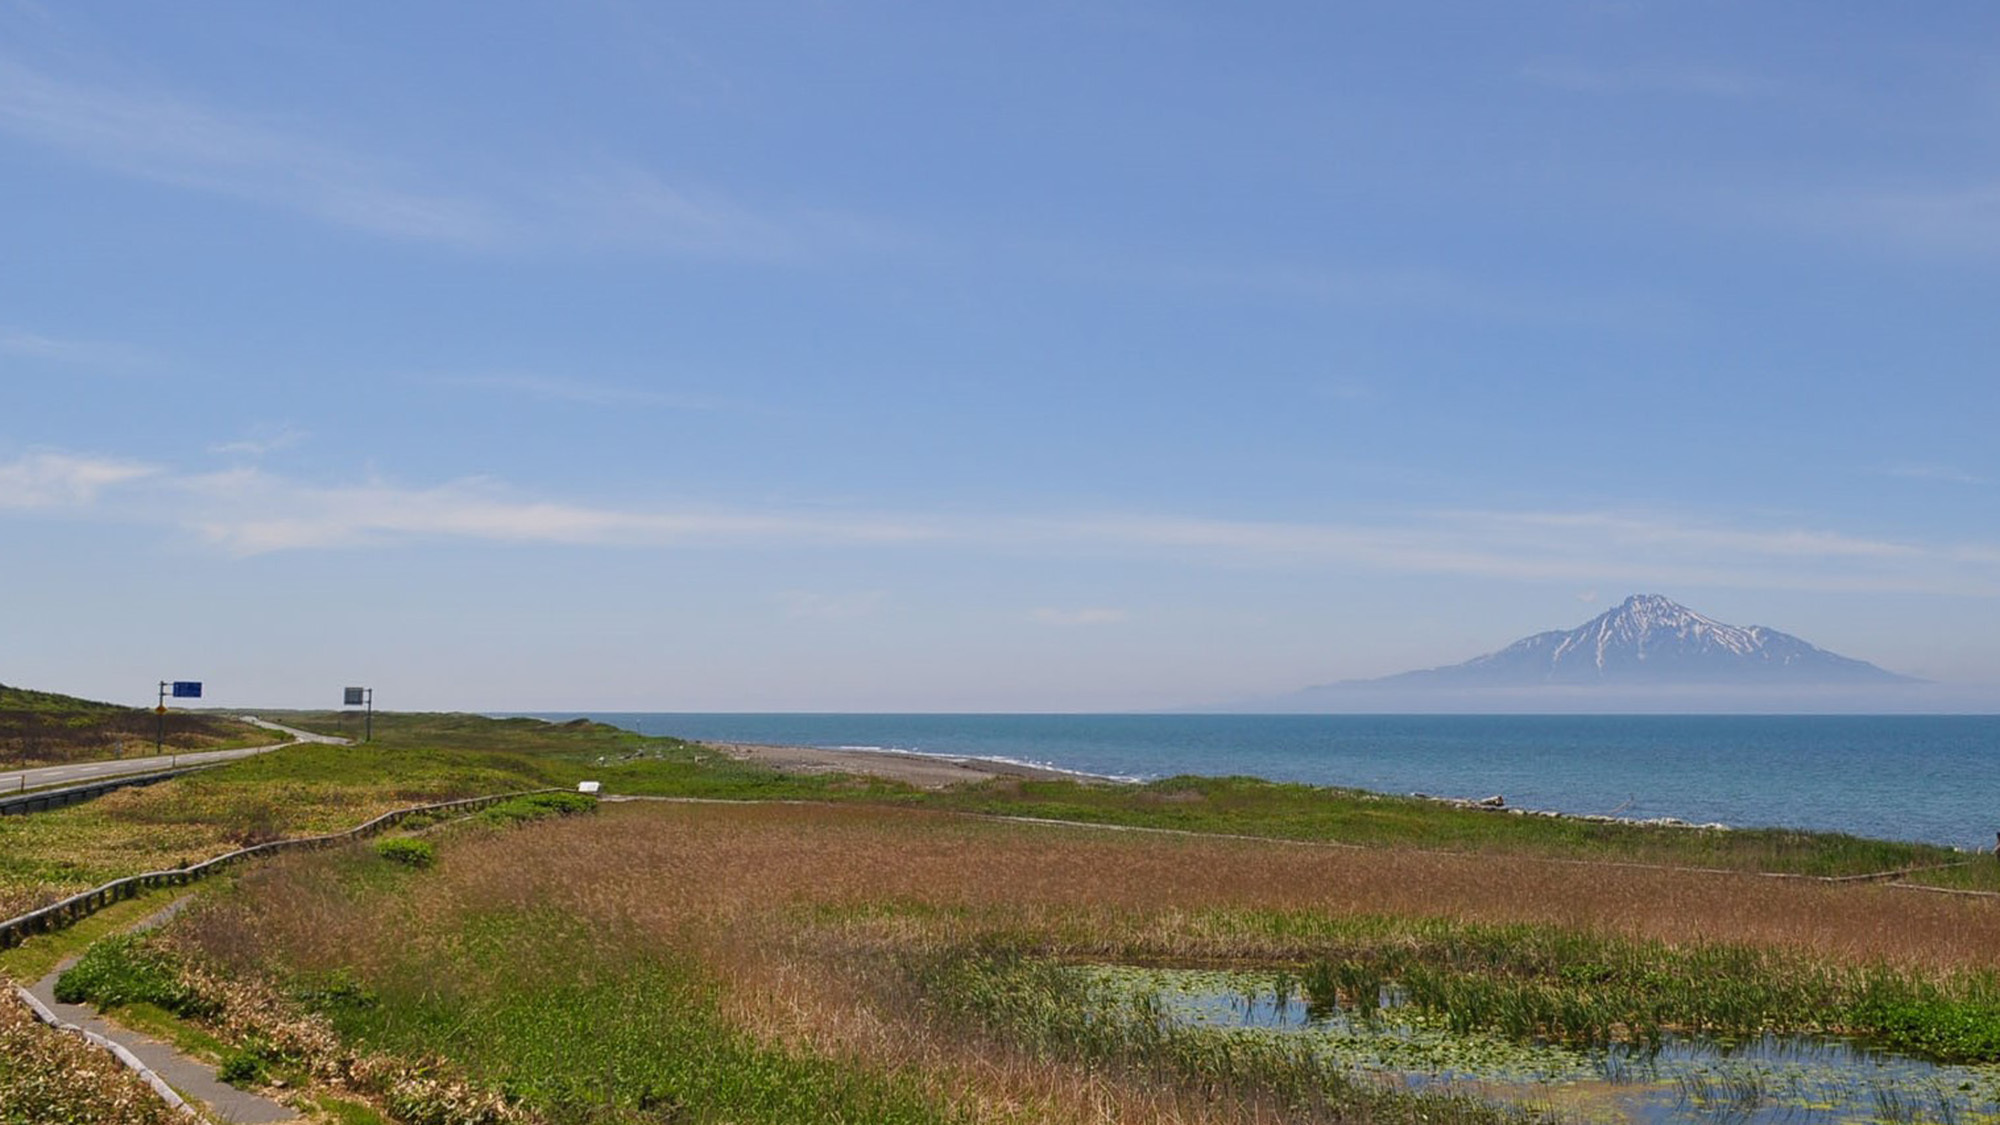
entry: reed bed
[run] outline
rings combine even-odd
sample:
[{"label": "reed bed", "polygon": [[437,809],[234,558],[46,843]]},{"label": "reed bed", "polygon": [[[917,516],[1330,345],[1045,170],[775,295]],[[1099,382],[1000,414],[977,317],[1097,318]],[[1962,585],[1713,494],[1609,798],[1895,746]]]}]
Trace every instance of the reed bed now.
[{"label": "reed bed", "polygon": [[[234,973],[276,979],[351,1035],[393,1050],[433,1049],[499,1081],[550,1120],[639,1120],[667,1105],[698,1120],[778,1120],[801,1103],[776,1100],[778,1088],[811,1090],[820,1120],[1128,1122],[1449,1119],[1484,1120],[1481,1106],[1383,1101],[1365,1083],[1327,1101],[1335,1082],[1288,1057],[1210,1053],[1190,1040],[1069,1034],[1059,987],[1011,1010],[949,983],[951,965],[1040,966],[1081,959],[1200,965],[1293,965],[1353,997],[1392,975],[1440,1006],[1524,1034],[1568,1026],[1587,1036],[1634,1024],[1633,996],[1661,1004],[1654,1023],[1805,1025],[1860,1002],[1961,1004],[2000,948],[2000,913],[1985,901],[1921,896],[1886,888],[1491,857],[1116,832],[864,807],[634,804],[527,830],[448,833],[428,871],[389,863],[367,851],[284,859],[244,874],[240,890],[185,915],[170,936],[192,955]],[[1579,1017],[1542,997],[1601,998]]]}]

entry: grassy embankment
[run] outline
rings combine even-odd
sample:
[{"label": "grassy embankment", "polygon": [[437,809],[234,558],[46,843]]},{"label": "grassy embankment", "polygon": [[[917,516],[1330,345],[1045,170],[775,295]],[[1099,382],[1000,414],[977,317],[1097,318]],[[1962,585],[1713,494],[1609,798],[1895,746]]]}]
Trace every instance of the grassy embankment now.
[{"label": "grassy embankment", "polygon": [[602,727],[556,728],[529,720],[498,722],[466,716],[446,716],[420,724],[426,734],[412,739],[384,738],[366,746],[296,745],[152,786],[116,791],[89,802],[45,813],[0,818],[0,918],[125,875],[181,866],[252,843],[343,830],[394,808],[505,791],[571,786],[601,758],[626,756],[625,768],[659,755],[688,760],[693,749]]},{"label": "grassy embankment", "polygon": [[[1378,847],[1415,847],[1483,853],[1534,854],[1585,860],[1645,863],[1820,876],[1844,876],[1966,861],[1970,856],[1932,845],[1868,839],[1833,833],[1772,829],[1718,830],[1585,821],[1581,819],[1456,808],[1434,801],[1248,777],[1174,777],[1140,786],[1106,786],[1070,781],[995,781],[925,798],[925,805],[992,814],[1345,843]],[[1968,874],[1969,884],[2000,889],[2000,878],[1978,878],[1987,867],[2000,877],[2000,865],[1986,864]]]},{"label": "grassy embankment", "polygon": [[532,1121],[931,1121],[1348,1120],[1498,1122],[1520,1112],[1458,1096],[1412,1096],[1287,1042],[1173,1026],[1092,983],[1078,965],[1105,963],[1272,967],[1295,974],[1329,1002],[1361,1011],[1386,982],[1469,1038],[1585,1044],[1690,1029],[1744,1036],[1764,1030],[1855,1033],[1944,1058],[2000,1059],[2000,989],[1989,960],[2000,943],[2000,915],[1987,902],[1911,896],[1879,887],[1773,882],[1743,876],[1553,864],[1531,858],[1305,848],[1270,842],[1112,833],[984,821],[884,808],[632,804],[522,831],[456,830],[437,838],[435,867],[399,864],[368,849],[293,858],[253,868],[141,951],[113,946],[117,961],[194,966],[189,1010],[280,1074],[352,1071],[354,1058],[430,1056]]},{"label": "grassy embankment", "polygon": [[[161,719],[149,710],[0,685],[0,770],[152,754]],[[170,752],[224,749],[271,744],[282,736],[226,716],[170,710],[164,718],[164,747]]]}]

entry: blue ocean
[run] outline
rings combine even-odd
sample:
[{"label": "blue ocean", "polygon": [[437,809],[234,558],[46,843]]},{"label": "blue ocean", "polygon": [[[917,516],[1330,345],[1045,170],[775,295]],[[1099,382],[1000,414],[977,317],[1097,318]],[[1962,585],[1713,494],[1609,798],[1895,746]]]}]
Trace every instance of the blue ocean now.
[{"label": "blue ocean", "polygon": [[2000,716],[1516,716],[761,714],[589,713],[591,718],[649,734],[706,740],[885,750],[1030,763],[1094,775],[1148,780],[1178,774],[1240,775],[1391,792],[1479,798],[1500,794],[1512,806],[1636,818],[1668,817],[1741,826],[1788,826],[1991,850],[2000,827]]}]

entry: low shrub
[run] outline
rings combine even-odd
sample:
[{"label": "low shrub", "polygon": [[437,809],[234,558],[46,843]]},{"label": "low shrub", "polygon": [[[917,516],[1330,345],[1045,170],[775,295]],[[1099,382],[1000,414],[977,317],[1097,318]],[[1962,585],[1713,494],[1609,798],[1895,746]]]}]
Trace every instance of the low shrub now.
[{"label": "low shrub", "polygon": [[428,841],[405,837],[393,837],[377,840],[374,845],[377,855],[388,861],[417,869],[427,869],[435,865],[437,856],[434,846]]},{"label": "low shrub", "polygon": [[491,806],[479,813],[479,819],[488,823],[511,824],[532,821],[551,817],[593,812],[597,809],[597,798],[575,792],[551,792],[522,795]]},{"label": "low shrub", "polygon": [[248,1088],[262,1083],[268,1075],[267,1065],[263,1056],[254,1050],[238,1049],[226,1054],[217,1069],[217,1077],[221,1082],[241,1088]]},{"label": "low shrub", "polygon": [[55,998],[65,1003],[92,1003],[104,1008],[147,1002],[177,1015],[198,1017],[212,1014],[212,1007],[185,981],[171,955],[146,943],[143,935],[120,935],[98,941],[55,983]]}]

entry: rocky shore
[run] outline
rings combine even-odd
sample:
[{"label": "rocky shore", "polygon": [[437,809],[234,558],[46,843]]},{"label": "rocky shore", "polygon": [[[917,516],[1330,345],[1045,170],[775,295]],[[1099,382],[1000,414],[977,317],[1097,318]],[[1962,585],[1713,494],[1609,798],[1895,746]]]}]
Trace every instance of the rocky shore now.
[{"label": "rocky shore", "polygon": [[1570,814],[1552,810],[1534,810],[1507,805],[1503,794],[1477,799],[1445,797],[1414,791],[1409,796],[1414,799],[1429,801],[1455,808],[1511,815],[1575,820],[1590,823],[1619,824],[1643,827],[1683,828],[1726,831],[1733,829],[1730,825],[1718,822],[1696,823],[1672,817],[1628,818],[1605,814]]}]

